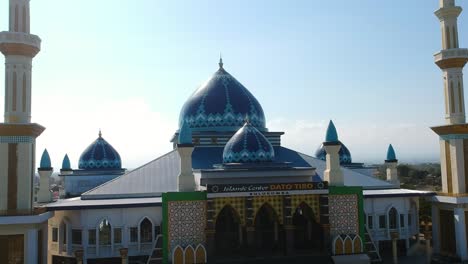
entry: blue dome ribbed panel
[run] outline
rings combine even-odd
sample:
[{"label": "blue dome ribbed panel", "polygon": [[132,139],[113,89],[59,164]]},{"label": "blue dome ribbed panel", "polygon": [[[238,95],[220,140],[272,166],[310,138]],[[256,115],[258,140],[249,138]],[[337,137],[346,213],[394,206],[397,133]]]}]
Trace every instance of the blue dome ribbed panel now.
[{"label": "blue dome ribbed panel", "polygon": [[260,130],[265,132],[265,118],[263,110],[261,106],[254,96],[239,82],[221,67],[209,80],[199,87],[183,106],[179,119],[179,128],[182,127],[183,122],[187,122],[193,131],[237,131],[244,123],[247,116],[251,124]]},{"label": "blue dome ribbed panel", "polygon": [[51,162],[49,154],[46,148],[43,152],[42,156],[41,157],[40,164],[40,168],[51,168]]},{"label": "blue dome ribbed panel", "polygon": [[101,137],[99,137],[84,151],[80,157],[79,162],[79,169],[121,169],[121,160],[120,156],[116,150],[106,141]]},{"label": "blue dome ribbed panel", "polygon": [[227,143],[223,152],[223,163],[239,163],[262,162],[269,162],[274,160],[275,155],[273,147],[266,137],[258,130],[250,124],[245,124]]},{"label": "blue dome ribbed panel", "polygon": [[71,169],[71,164],[68,156],[67,153],[64,157],[63,161],[62,162],[62,169],[65,170]]},{"label": "blue dome ribbed panel", "polygon": [[[348,148],[340,141],[337,141],[340,143],[341,147],[339,151],[340,163],[341,164],[351,164],[352,162],[352,157],[350,152]],[[323,143],[317,150],[315,153],[315,157],[321,160],[326,160],[326,153]]]}]

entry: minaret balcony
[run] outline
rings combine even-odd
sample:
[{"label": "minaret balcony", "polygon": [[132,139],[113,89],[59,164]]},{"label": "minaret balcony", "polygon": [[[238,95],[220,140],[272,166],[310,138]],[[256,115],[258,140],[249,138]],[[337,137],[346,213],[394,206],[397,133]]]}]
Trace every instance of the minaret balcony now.
[{"label": "minaret balcony", "polygon": [[458,48],[456,49],[450,49],[442,50],[434,55],[435,62],[441,69],[452,68],[463,68],[466,63],[468,60],[468,49],[463,48],[463,49]]},{"label": "minaret balcony", "polygon": [[19,32],[14,32],[4,31],[0,33],[0,51],[5,55],[18,55],[29,56],[34,57],[40,50],[41,44],[41,40],[38,36],[30,34]]}]

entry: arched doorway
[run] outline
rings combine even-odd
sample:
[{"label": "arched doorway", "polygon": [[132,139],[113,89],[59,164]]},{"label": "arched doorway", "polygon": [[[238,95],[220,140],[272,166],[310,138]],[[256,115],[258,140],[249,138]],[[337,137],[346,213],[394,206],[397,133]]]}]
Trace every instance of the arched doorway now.
[{"label": "arched doorway", "polygon": [[274,210],[269,204],[265,203],[260,208],[257,213],[255,217],[255,244],[258,249],[270,253],[275,250],[279,247],[279,223],[277,214]]},{"label": "arched doorway", "polygon": [[216,255],[228,256],[233,255],[239,253],[241,242],[241,227],[238,215],[236,211],[230,206],[226,205],[219,213],[216,219],[215,235],[216,245]]},{"label": "arched doorway", "polygon": [[313,209],[305,203],[301,203],[296,209],[293,215],[293,225],[295,226],[294,237],[294,245],[295,249],[299,250],[312,251],[319,251],[323,249],[323,232],[322,228],[319,223],[317,223]]}]

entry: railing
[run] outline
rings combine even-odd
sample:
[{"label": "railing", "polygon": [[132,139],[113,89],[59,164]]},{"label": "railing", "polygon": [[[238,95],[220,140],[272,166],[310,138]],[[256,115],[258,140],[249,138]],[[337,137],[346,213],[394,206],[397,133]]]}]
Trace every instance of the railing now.
[{"label": "railing", "polygon": [[449,49],[447,50],[442,50],[442,51],[437,53],[434,55],[435,61],[437,61],[445,59],[461,57],[468,57],[468,49]]},{"label": "railing", "polygon": [[19,32],[14,32],[2,31],[4,32],[0,32],[0,43],[20,43],[37,47],[39,48],[41,43],[41,41],[39,37],[35,35]]},{"label": "railing", "polygon": [[42,214],[47,212],[46,208],[44,207],[39,207],[37,208],[30,209],[16,210],[18,209],[12,210],[0,210],[0,216],[22,216],[37,215]]}]

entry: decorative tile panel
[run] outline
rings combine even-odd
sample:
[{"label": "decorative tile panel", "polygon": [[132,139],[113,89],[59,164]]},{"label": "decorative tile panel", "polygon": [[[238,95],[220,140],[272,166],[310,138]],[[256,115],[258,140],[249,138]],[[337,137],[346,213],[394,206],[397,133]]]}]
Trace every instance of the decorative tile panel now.
[{"label": "decorative tile panel", "polygon": [[194,246],[205,243],[205,234],[206,212],[206,201],[168,201],[168,216],[169,220],[168,225],[168,239],[171,250],[172,249],[179,245],[183,247],[190,245]]},{"label": "decorative tile panel", "polygon": [[330,232],[331,236],[334,237],[337,235],[346,234],[359,234],[359,217],[358,196],[355,194],[346,194],[341,195],[329,195],[329,210]]},{"label": "decorative tile panel", "polygon": [[35,143],[35,138],[28,136],[0,136],[0,143]]}]

